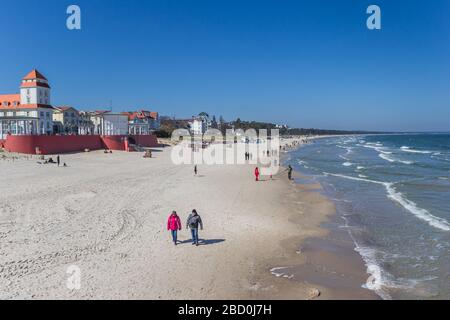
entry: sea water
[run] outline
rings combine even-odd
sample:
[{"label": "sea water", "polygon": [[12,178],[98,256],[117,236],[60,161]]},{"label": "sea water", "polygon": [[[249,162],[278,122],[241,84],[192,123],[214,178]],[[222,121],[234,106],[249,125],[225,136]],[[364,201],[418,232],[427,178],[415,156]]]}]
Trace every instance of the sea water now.
[{"label": "sea water", "polygon": [[297,150],[290,154],[287,162],[303,173],[311,176],[323,185],[324,191],[336,204],[338,214],[342,222],[342,228],[348,231],[355,244],[355,250],[359,252],[365,262],[370,279],[364,286],[374,291],[383,299],[450,299],[450,134],[400,134],[398,135],[380,135],[352,136],[318,139],[313,143]]}]

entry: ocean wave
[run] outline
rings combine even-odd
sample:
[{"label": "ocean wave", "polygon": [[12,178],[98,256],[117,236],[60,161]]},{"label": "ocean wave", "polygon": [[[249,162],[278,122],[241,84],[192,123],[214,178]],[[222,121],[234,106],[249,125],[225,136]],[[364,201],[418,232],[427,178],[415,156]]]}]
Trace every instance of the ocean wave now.
[{"label": "ocean wave", "polygon": [[352,233],[353,227],[348,224],[348,220],[344,215],[345,226],[355,246],[354,250],[361,256],[364,262],[366,267],[366,271],[369,276],[366,281],[362,286],[362,287],[373,291],[384,300],[390,300],[391,298],[387,290],[392,281],[390,281],[393,277],[382,268],[379,263],[377,258],[379,251],[375,249],[363,246],[361,246],[355,238]]},{"label": "ocean wave", "polygon": [[375,291],[382,299],[390,301],[391,297],[384,287],[388,287],[390,281],[388,280],[391,276],[386,273],[379,265],[376,258],[376,250],[371,248],[359,246],[355,241],[355,251],[358,252],[363,259],[365,263],[366,267],[366,272],[370,275],[363,286],[364,288]]},{"label": "ocean wave", "polygon": [[387,161],[392,163],[396,162],[405,164],[410,165],[414,163],[413,161],[406,161],[395,158],[389,156],[391,153],[384,152],[379,154],[379,157]]},{"label": "ocean wave", "polygon": [[368,142],[367,144],[366,142],[366,145],[371,146],[375,146],[380,147],[384,145],[380,142],[375,142],[377,143],[372,142]]},{"label": "ocean wave", "polygon": [[298,164],[302,166],[307,169],[311,168],[308,166],[308,162],[302,160],[298,160]]},{"label": "ocean wave", "polygon": [[442,153],[436,153],[432,155],[431,154],[431,158],[436,159],[440,161],[450,162],[450,158],[445,157]]},{"label": "ocean wave", "polygon": [[432,215],[428,210],[421,208],[414,202],[406,198],[403,194],[399,192],[393,187],[394,183],[384,182],[377,181],[364,178],[353,177],[339,174],[333,174],[324,172],[325,175],[329,175],[343,178],[352,180],[361,181],[383,185],[386,189],[388,198],[395,202],[399,204],[405,209],[411,213],[418,218],[426,222],[431,226],[444,231],[450,231],[450,223],[446,220],[442,218]]},{"label": "ocean wave", "polygon": [[348,167],[353,165],[353,163],[349,162],[345,162],[341,165]]},{"label": "ocean wave", "polygon": [[357,166],[357,170],[362,170],[366,168],[363,166]]},{"label": "ocean wave", "polygon": [[400,149],[405,152],[415,153],[426,154],[430,154],[433,152],[431,151],[423,151],[414,149],[410,149],[412,148],[406,146],[402,146]]},{"label": "ocean wave", "polygon": [[387,152],[386,147],[382,147],[382,144],[374,144],[370,145],[366,144],[367,145],[363,145],[363,147],[373,149],[378,152],[379,152],[379,157],[387,161],[392,163],[396,162],[409,165],[410,165],[415,163],[412,161],[403,160],[390,156],[394,153],[392,151],[388,151]]},{"label": "ocean wave", "polygon": [[440,229],[444,231],[450,231],[450,223],[446,220],[442,218],[437,217],[431,214],[428,210],[418,207],[417,204],[403,196],[403,193],[397,192],[395,188],[390,184],[385,185],[389,195],[389,198],[395,201],[400,204],[400,205],[420,219],[424,220],[430,225],[436,228]]}]

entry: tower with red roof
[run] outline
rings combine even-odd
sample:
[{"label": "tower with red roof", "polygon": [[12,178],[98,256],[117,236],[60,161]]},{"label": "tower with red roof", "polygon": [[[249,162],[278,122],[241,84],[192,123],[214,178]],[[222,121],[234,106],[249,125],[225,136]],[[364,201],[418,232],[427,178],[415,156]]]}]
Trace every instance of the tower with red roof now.
[{"label": "tower with red roof", "polygon": [[21,104],[22,106],[42,108],[51,107],[50,96],[50,87],[48,81],[38,70],[34,69],[23,78],[20,89]]}]

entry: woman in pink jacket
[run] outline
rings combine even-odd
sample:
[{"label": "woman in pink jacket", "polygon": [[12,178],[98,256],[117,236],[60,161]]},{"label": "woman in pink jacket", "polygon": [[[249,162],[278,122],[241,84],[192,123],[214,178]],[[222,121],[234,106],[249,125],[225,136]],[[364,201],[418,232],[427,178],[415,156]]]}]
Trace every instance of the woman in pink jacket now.
[{"label": "woman in pink jacket", "polygon": [[177,245],[177,232],[182,229],[181,225],[181,221],[179,217],[176,212],[177,211],[173,211],[171,215],[169,216],[167,224],[167,231],[168,229],[171,233],[174,244]]}]

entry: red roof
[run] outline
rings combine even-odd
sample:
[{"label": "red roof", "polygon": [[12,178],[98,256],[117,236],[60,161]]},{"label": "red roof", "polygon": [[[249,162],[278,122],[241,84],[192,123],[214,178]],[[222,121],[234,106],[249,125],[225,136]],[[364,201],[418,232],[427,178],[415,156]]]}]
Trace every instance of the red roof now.
[{"label": "red roof", "polygon": [[140,119],[151,118],[156,120],[158,118],[158,114],[157,112],[153,112],[142,110],[134,112],[123,112],[123,114],[128,115],[129,119],[129,120],[133,120],[136,118]]},{"label": "red roof", "polygon": [[[20,105],[20,94],[10,94],[6,95],[0,95],[0,109],[11,109],[11,107],[19,107]],[[5,107],[5,103],[7,104]],[[16,105],[13,104],[16,103]]]},{"label": "red roof", "polygon": [[24,77],[23,80],[32,80],[36,79],[47,80],[38,70],[34,69]]},{"label": "red roof", "polygon": [[151,117],[156,120],[158,117],[158,113],[156,112],[150,112],[150,117]]},{"label": "red roof", "polygon": [[32,87],[43,87],[50,88],[50,87],[47,83],[32,81],[34,82],[22,82],[21,87],[21,88]]}]

